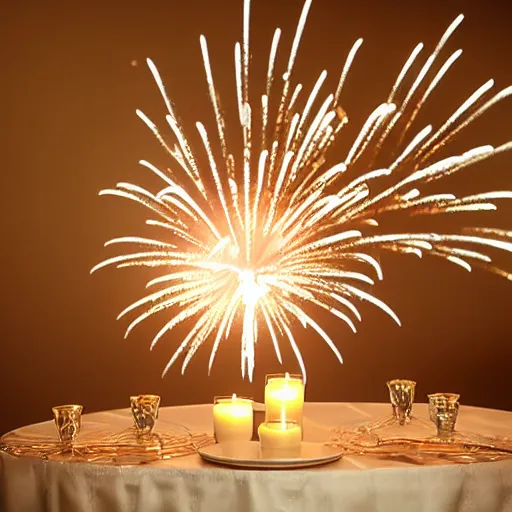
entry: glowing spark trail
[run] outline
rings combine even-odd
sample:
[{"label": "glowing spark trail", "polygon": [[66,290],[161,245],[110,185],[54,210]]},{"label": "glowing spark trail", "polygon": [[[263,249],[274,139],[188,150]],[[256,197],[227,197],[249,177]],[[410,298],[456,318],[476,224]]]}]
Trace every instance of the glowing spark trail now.
[{"label": "glowing spark trail", "polygon": [[[270,48],[265,90],[258,97],[250,87],[250,0],[244,0],[242,42],[235,45],[235,77],[241,148],[231,148],[227,141],[238,128],[225,123],[211,65],[206,37],[201,36],[200,43],[208,89],[217,131],[211,134],[202,123],[196,123],[202,148],[193,150],[153,61],[147,62],[168,111],[166,118],[174,140],[169,142],[145,113],[136,112],[176,163],[172,170],[159,169],[146,161],[139,162],[162,180],[162,188],[155,193],[125,182],[99,193],[127,198],[146,206],[159,219],[149,219],[146,223],[162,230],[161,239],[128,236],[111,240],[104,245],[130,244],[141,249],[107,259],[93,268],[140,266],[162,268],[162,274],[146,283],[151,292],[126,308],[119,317],[138,311],[126,332],[157,312],[168,311],[173,315],[154,337],[151,347],[183,321],[191,326],[163,373],[183,354],[182,373],[195,353],[207,341],[213,342],[209,365],[210,371],[220,344],[229,337],[235,320],[241,320],[241,372],[252,380],[256,342],[263,336],[270,335],[277,358],[281,363],[280,338],[288,339],[304,374],[306,369],[293,333],[294,322],[310,327],[327,343],[341,363],[342,357],[335,343],[311,315],[314,310],[328,310],[354,331],[362,318],[357,302],[368,301],[401,323],[391,308],[368,291],[375,278],[383,279],[382,270],[374,254],[380,251],[435,256],[470,271],[475,265],[512,280],[512,274],[493,264],[489,250],[512,252],[512,231],[484,228],[467,228],[460,233],[428,232],[385,233],[381,219],[392,212],[410,216],[496,210],[496,201],[512,198],[512,191],[484,192],[461,197],[448,193],[424,194],[424,186],[512,148],[512,142],[496,148],[486,145],[437,161],[437,151],[493,105],[512,95],[512,86],[492,95],[492,79],[480,87],[438,129],[428,126],[411,133],[418,113],[463,51],[459,50],[440,63],[442,50],[464,17],[456,17],[415,77],[409,76],[424,47],[418,44],[399,73],[386,102],[372,111],[343,161],[331,167],[325,165],[326,155],[349,120],[341,104],[343,89],[362,40],[357,41],[347,55],[335,93],[322,94],[327,72],[322,72],[308,96],[293,79],[295,63],[312,0],[305,1],[282,80],[277,73],[281,31],[276,29]],[[208,165],[201,169],[197,151],[204,151]]]}]

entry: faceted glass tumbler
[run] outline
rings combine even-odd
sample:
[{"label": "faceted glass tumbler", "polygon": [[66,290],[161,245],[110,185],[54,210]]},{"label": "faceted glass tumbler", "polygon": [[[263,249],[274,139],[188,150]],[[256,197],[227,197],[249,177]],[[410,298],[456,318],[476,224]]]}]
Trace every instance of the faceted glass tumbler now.
[{"label": "faceted glass tumbler", "polygon": [[430,420],[435,424],[437,431],[437,437],[441,440],[450,440],[453,436],[458,415],[459,407],[459,401],[460,395],[451,393],[437,393],[428,395],[429,401],[429,412]]},{"label": "faceted glass tumbler", "polygon": [[411,418],[412,408],[414,401],[416,382],[414,381],[402,379],[396,379],[387,382],[390,395],[390,399],[395,417],[402,426],[409,422]]},{"label": "faceted glass tumbler", "polygon": [[60,441],[65,443],[69,443],[75,440],[79,433],[81,428],[81,417],[83,409],[83,406],[74,404],[72,405],[68,405],[56,406],[52,408],[55,423]]},{"label": "faceted glass tumbler", "polygon": [[155,425],[156,420],[158,417],[158,412],[161,398],[158,395],[144,394],[143,395],[133,396],[130,397],[130,404],[136,430],[138,434],[142,435],[151,433]]}]

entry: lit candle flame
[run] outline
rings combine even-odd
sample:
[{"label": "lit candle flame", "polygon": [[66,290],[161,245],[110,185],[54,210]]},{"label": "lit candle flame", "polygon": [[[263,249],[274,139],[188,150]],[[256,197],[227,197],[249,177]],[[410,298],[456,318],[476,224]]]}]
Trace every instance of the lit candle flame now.
[{"label": "lit candle flame", "polygon": [[234,393],[233,392],[232,398],[232,402],[235,402],[237,399],[237,395]]}]

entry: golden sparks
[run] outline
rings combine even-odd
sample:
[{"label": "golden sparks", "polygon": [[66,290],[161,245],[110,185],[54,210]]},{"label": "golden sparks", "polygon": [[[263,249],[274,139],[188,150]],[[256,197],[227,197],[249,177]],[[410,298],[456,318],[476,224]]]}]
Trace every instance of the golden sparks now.
[{"label": "golden sparks", "polygon": [[[118,318],[137,311],[127,330],[127,335],[142,321],[163,310],[172,316],[154,337],[151,347],[181,322],[189,321],[190,328],[163,373],[183,354],[182,373],[198,349],[209,340],[212,344],[209,366],[211,370],[220,342],[229,338],[235,318],[241,321],[241,372],[252,380],[257,339],[269,336],[281,363],[280,339],[288,339],[305,376],[305,366],[293,333],[296,322],[313,329],[343,362],[337,346],[309,312],[326,310],[346,323],[353,332],[361,318],[358,302],[368,301],[401,323],[391,308],[366,290],[384,274],[374,254],[380,251],[436,256],[470,271],[473,266],[483,267],[510,279],[511,274],[494,265],[488,252],[497,249],[512,253],[512,232],[488,228],[464,229],[460,234],[429,232],[388,233],[380,227],[380,218],[393,211],[410,216],[496,210],[496,201],[512,198],[511,191],[486,192],[460,197],[448,193],[424,194],[423,186],[511,148],[511,143],[496,147],[485,145],[438,160],[437,151],[492,106],[512,94],[512,86],[492,94],[492,79],[476,90],[437,130],[430,125],[412,133],[415,119],[436,86],[462,53],[460,49],[439,64],[444,46],[464,17],[456,17],[416,76],[411,77],[410,68],[419,60],[424,45],[418,45],[405,63],[385,102],[372,111],[342,162],[327,167],[324,158],[348,121],[346,111],[340,106],[344,85],[362,40],[357,41],[348,54],[335,92],[325,96],[321,92],[327,73],[323,71],[308,96],[293,79],[295,63],[311,0],[305,2],[282,79],[276,72],[281,32],[278,28],[271,43],[265,91],[249,94],[250,50],[249,44],[250,0],[244,0],[243,41],[235,45],[235,74],[239,125],[226,126],[214,82],[206,38],[200,37],[206,80],[216,122],[216,133],[209,133],[202,123],[195,124],[209,165],[199,166],[197,151],[187,137],[154,62],[146,60],[165,103],[172,143],[142,111],[136,112],[174,160],[173,170],[161,170],[145,160],[139,163],[162,179],[162,189],[154,193],[131,183],[118,183],[116,187],[99,193],[123,197],[143,204],[157,217],[146,222],[162,230],[158,239],[129,236],[111,240],[105,245],[126,244],[140,249],[110,258],[92,268],[140,266],[162,268],[163,274],[147,283],[148,294],[122,311]],[[240,130],[241,147],[230,148],[226,131]]]}]

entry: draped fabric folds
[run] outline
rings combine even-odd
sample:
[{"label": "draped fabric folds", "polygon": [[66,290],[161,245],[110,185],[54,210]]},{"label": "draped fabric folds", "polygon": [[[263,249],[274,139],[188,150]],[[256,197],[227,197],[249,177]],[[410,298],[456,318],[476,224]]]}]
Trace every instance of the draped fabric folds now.
[{"label": "draped fabric folds", "polygon": [[[276,511],[339,512],[396,512],[407,511],[430,512],[459,512],[463,511],[512,512],[512,460],[488,463],[419,466],[367,456],[347,456],[337,463],[314,469],[282,471],[261,471],[232,469],[207,464],[196,455],[140,466],[112,466],[96,464],[46,461],[24,457],[18,458],[2,453],[0,461],[0,488],[4,512],[268,512]],[[389,414],[389,404],[341,404],[307,403],[305,407],[305,440],[326,441],[334,428],[366,421]],[[512,429],[512,413],[462,406],[458,426],[461,430],[509,436]],[[211,431],[211,405],[161,408],[157,429],[164,430],[166,424],[182,424],[193,430]],[[86,415],[83,421],[103,422],[123,429],[129,419],[129,411],[122,410]],[[19,429],[33,435],[39,432],[48,436],[52,428],[51,422]],[[425,404],[416,404],[413,413],[420,417],[428,417]]]}]

